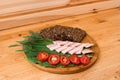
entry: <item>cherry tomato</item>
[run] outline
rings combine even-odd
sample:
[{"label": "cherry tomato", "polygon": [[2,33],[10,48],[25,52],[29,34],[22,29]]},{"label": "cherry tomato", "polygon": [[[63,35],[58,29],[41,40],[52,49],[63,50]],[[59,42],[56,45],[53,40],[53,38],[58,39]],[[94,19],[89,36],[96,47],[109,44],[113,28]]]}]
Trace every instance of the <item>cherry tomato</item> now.
[{"label": "cherry tomato", "polygon": [[70,61],[68,57],[66,56],[61,56],[60,59],[61,64],[63,64],[65,66],[69,65]]},{"label": "cherry tomato", "polygon": [[39,60],[43,62],[47,60],[49,56],[47,52],[39,52],[38,54],[38,58],[37,56],[38,60]]},{"label": "cherry tomato", "polygon": [[80,62],[79,57],[75,54],[74,54],[70,56],[70,61],[74,64],[80,64]]},{"label": "cherry tomato", "polygon": [[84,55],[81,57],[80,58],[80,62],[84,65],[86,65],[90,63],[90,60],[88,56]]},{"label": "cherry tomato", "polygon": [[51,54],[48,59],[48,62],[52,65],[57,65],[59,63],[60,59],[59,55],[57,54]]}]

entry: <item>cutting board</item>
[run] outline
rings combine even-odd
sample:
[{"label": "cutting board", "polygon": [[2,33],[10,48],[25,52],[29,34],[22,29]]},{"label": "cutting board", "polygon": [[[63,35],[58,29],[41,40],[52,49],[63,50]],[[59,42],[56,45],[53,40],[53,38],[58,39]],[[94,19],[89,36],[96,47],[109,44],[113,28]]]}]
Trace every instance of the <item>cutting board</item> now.
[{"label": "cutting board", "polygon": [[[112,10],[103,11],[101,12],[88,14],[65,18],[57,20],[41,23],[23,26],[22,26],[18,28],[14,28],[6,30],[0,31],[0,80],[120,80],[120,35],[120,10],[118,9],[110,9]],[[71,26],[81,28],[85,30],[96,42],[99,46],[101,53],[100,51],[99,57],[97,61],[93,66],[86,70],[85,71],[73,74],[63,74],[65,75],[55,74],[43,71],[33,66],[28,62],[24,56],[24,53],[20,52],[20,53],[15,52],[15,50],[20,49],[22,48],[20,47],[12,48],[8,48],[9,45],[14,44],[17,42],[15,41],[23,40],[22,36],[27,35],[29,30],[38,31],[44,27],[42,26],[47,26],[58,24],[67,26]]]},{"label": "cutting board", "polygon": [[52,68],[41,66],[37,64],[31,64],[41,70],[53,73],[60,74],[71,74],[86,70],[87,69],[91,67],[92,65],[93,67],[93,63],[94,65],[99,56],[100,50],[97,44],[92,37],[87,34],[86,36],[82,41],[82,43],[91,43],[95,45],[90,49],[94,52],[92,55],[93,56],[90,60],[90,63],[87,65],[80,65],[72,67],[60,68]]}]

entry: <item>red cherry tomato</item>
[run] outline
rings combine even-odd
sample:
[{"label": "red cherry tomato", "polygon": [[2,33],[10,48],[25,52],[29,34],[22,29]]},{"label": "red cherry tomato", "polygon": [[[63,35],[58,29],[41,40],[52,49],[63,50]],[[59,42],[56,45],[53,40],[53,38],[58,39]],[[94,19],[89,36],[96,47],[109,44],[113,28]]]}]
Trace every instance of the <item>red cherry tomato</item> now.
[{"label": "red cherry tomato", "polygon": [[90,63],[90,60],[88,56],[84,55],[81,57],[80,58],[80,62],[84,65],[86,65]]},{"label": "red cherry tomato", "polygon": [[38,54],[38,58],[37,56],[38,60],[39,60],[43,62],[47,60],[49,56],[47,52],[39,52]]},{"label": "red cherry tomato", "polygon": [[48,59],[48,62],[52,65],[57,65],[59,63],[60,59],[59,55],[57,54],[51,54]]},{"label": "red cherry tomato", "polygon": [[63,64],[65,66],[69,65],[70,61],[68,57],[66,56],[61,56],[60,59],[61,64]]},{"label": "red cherry tomato", "polygon": [[70,56],[70,61],[74,64],[80,64],[80,62],[79,57],[75,54],[74,54]]}]

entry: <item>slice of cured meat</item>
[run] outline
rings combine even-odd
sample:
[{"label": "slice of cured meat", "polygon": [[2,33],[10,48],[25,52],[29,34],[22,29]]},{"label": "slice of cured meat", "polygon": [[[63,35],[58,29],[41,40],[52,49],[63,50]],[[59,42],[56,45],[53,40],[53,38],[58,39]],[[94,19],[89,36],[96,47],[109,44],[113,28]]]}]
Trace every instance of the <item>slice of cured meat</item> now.
[{"label": "slice of cured meat", "polygon": [[83,54],[93,53],[93,51],[89,49],[83,49],[82,51],[82,55]]},{"label": "slice of cured meat", "polygon": [[46,46],[51,50],[54,50],[58,52],[62,52],[63,54],[67,53],[72,54],[76,53],[74,54],[79,54],[83,53],[84,54],[93,52],[91,51],[93,50],[86,49],[84,48],[88,48],[94,45],[95,44],[87,43],[81,43],[66,41],[53,41],[53,44],[50,44]]},{"label": "slice of cured meat", "polygon": [[61,46],[53,44],[49,44],[51,45],[47,45],[47,48],[51,49],[49,50],[54,50],[61,47]]}]

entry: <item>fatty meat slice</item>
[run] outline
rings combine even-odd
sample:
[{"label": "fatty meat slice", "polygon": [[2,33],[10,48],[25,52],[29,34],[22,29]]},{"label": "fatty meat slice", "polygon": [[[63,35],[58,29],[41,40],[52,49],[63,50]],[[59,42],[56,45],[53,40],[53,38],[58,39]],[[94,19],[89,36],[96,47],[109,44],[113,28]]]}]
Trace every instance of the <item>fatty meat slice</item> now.
[{"label": "fatty meat slice", "polygon": [[60,48],[54,49],[58,52],[60,52],[67,48],[67,46],[61,46]]},{"label": "fatty meat slice", "polygon": [[64,54],[68,52],[74,48],[74,46],[70,46],[68,47],[61,52]]},{"label": "fatty meat slice", "polygon": [[53,44],[62,46],[66,44],[67,43],[69,42],[67,41],[53,41]]},{"label": "fatty meat slice", "polygon": [[48,45],[46,46],[51,50],[55,50],[57,48],[61,47],[61,46],[53,44]]},{"label": "fatty meat slice", "polygon": [[76,47],[67,53],[73,54],[76,53],[77,54],[81,54],[81,53],[83,49],[83,45],[79,45],[81,46]]},{"label": "fatty meat slice", "polygon": [[83,49],[84,49],[84,46],[82,44],[79,48],[79,50],[75,53],[77,54],[81,54]]},{"label": "fatty meat slice", "polygon": [[67,43],[63,45],[65,46],[70,46],[74,44],[74,42],[67,42]]},{"label": "fatty meat slice", "polygon": [[83,54],[93,53],[93,51],[89,49],[83,49],[82,51],[82,55]]},{"label": "fatty meat slice", "polygon": [[76,47],[81,45],[81,43],[73,43],[73,45],[70,45]]},{"label": "fatty meat slice", "polygon": [[90,43],[83,43],[84,47],[87,48],[94,46],[94,44]]}]

